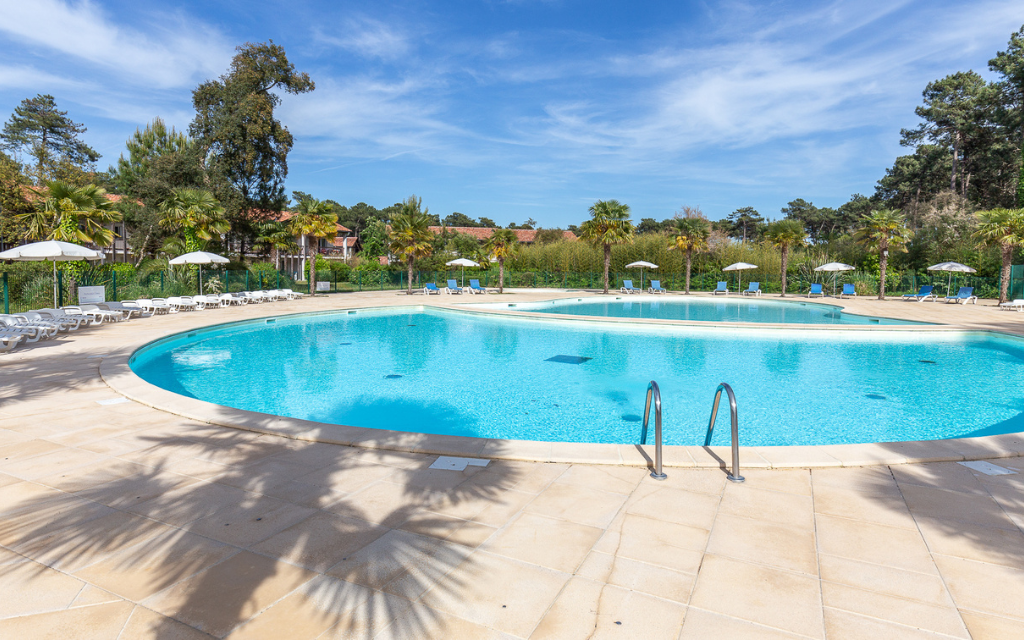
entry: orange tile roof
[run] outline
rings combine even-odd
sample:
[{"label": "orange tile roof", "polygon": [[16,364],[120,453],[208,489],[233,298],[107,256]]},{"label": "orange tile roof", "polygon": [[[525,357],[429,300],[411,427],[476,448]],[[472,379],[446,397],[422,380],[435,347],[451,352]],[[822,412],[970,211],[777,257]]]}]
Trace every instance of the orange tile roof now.
[{"label": "orange tile roof", "polygon": [[[268,217],[276,221],[284,222],[295,216],[294,212],[288,211],[281,211]],[[337,231],[351,234],[351,230],[336,222]]]},{"label": "orange tile roof", "polygon": [[[37,199],[47,191],[46,187],[35,188],[28,185],[22,185],[21,189],[22,189],[23,198],[30,203]],[[117,204],[128,197],[118,194],[107,193],[106,196],[107,200]],[[142,207],[143,203],[140,201],[135,199],[135,203]]]}]

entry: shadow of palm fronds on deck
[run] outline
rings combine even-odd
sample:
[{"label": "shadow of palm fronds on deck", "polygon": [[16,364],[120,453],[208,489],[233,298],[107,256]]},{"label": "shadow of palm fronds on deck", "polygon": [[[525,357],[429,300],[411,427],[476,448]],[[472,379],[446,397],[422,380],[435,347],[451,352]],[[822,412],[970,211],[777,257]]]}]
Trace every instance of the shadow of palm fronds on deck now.
[{"label": "shadow of palm fronds on deck", "polygon": [[[299,615],[294,638],[329,630],[338,637],[363,636],[391,624],[397,637],[432,637],[443,633],[444,624],[433,605],[446,598],[458,598],[465,576],[473,575],[473,551],[493,530],[471,519],[518,482],[518,467],[498,462],[457,471],[428,469],[435,456],[303,442],[179,420],[120,437],[130,450],[77,478],[72,471],[64,490],[26,482],[22,501],[0,512],[0,544],[39,563],[40,573],[50,566],[219,638],[249,628],[257,635],[264,618],[287,629],[287,617]],[[156,637],[176,637],[172,622],[155,630]]]}]

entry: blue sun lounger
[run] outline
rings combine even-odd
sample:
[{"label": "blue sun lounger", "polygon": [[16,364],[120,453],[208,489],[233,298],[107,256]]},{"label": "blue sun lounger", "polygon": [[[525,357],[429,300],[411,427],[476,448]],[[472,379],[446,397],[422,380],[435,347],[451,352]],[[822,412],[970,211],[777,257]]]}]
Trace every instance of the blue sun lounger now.
[{"label": "blue sun lounger", "polygon": [[486,294],[487,292],[486,288],[482,287],[481,286],[478,279],[471,279],[469,289],[471,294],[472,293]]},{"label": "blue sun lounger", "polygon": [[904,300],[915,300],[922,302],[931,298],[938,298],[933,292],[933,285],[922,285],[919,291],[915,294],[904,294],[903,296]]},{"label": "blue sun lounger", "polygon": [[632,280],[624,279],[623,281],[623,285],[620,289],[620,292],[631,294],[636,293],[640,293],[640,290],[634,287]]},{"label": "blue sun lounger", "polygon": [[748,285],[748,289],[741,292],[744,296],[748,295],[761,296],[762,293],[759,287],[759,282],[750,282]]},{"label": "blue sun lounger", "polygon": [[716,289],[712,292],[714,296],[720,293],[728,295],[727,282],[723,281],[718,281]]},{"label": "blue sun lounger", "polygon": [[428,295],[436,294],[440,296],[440,291],[435,283],[426,283],[423,289],[423,292]]},{"label": "blue sun lounger", "polygon": [[447,282],[446,292],[449,294],[461,294],[464,290],[458,286],[457,280],[453,279],[449,279]]},{"label": "blue sun lounger", "polygon": [[845,296],[851,296],[856,297],[857,295],[854,284],[847,283],[843,285],[843,289],[839,297],[842,298]]},{"label": "blue sun lounger", "polygon": [[944,299],[949,302],[961,303],[965,305],[969,301],[976,305],[977,301],[977,296],[973,295],[973,287],[960,287],[960,288],[957,294],[953,296],[948,296]]},{"label": "blue sun lounger", "polygon": [[650,280],[650,286],[647,291],[652,294],[663,293],[661,294],[667,293],[667,290],[660,285],[660,280]]},{"label": "blue sun lounger", "polygon": [[821,283],[812,283],[810,290],[807,295],[807,297],[817,296],[824,297],[824,295]]}]

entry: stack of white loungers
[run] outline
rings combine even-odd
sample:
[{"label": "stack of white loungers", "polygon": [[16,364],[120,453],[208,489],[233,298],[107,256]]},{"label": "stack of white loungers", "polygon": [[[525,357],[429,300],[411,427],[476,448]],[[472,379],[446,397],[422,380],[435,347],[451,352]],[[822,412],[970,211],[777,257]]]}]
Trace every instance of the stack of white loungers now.
[{"label": "stack of white loungers", "polygon": [[47,308],[16,314],[0,314],[0,354],[9,352],[19,345],[55,338],[62,333],[70,333],[81,328],[126,321],[133,318],[146,318],[154,315],[211,309],[284,300],[293,300],[307,295],[287,289],[266,291],[249,291],[230,294],[186,296],[106,302],[93,305],[85,304],[64,307],[60,309]]}]

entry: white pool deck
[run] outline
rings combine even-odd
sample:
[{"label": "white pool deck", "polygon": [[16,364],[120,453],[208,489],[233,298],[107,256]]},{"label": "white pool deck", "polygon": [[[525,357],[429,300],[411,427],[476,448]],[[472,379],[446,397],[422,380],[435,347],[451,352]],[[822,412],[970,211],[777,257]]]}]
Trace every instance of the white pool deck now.
[{"label": "white pool deck", "polygon": [[[704,638],[723,633],[734,638],[1024,638],[1024,438],[1019,434],[927,443],[742,449],[744,484],[729,483],[720,467],[729,450],[665,447],[667,481],[649,479],[644,455],[636,447],[502,441],[392,433],[282,419],[217,407],[155,389],[126,370],[127,358],[138,345],[172,333],[217,323],[304,311],[413,304],[458,305],[485,301],[481,296],[408,297],[391,292],[370,292],[150,318],[90,329],[0,356],[0,638]],[[1000,311],[988,300],[975,305],[825,299],[866,314],[946,323],[913,331],[994,330],[1024,334],[1024,314]],[[492,460],[457,471],[429,469],[439,453]],[[511,302],[593,294],[526,289],[500,297]]]}]

